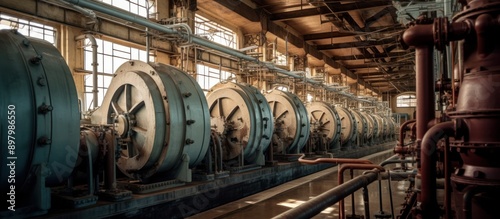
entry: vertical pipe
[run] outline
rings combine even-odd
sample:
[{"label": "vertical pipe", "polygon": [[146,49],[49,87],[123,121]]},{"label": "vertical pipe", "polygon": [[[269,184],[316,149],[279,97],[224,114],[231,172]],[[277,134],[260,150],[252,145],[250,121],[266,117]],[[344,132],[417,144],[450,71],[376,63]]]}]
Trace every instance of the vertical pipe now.
[{"label": "vertical pipe", "polygon": [[107,145],[106,162],[105,172],[106,171],[105,181],[104,185],[106,190],[111,191],[115,191],[117,186],[116,181],[116,157],[115,151],[116,153],[114,131],[113,129],[112,133],[106,133],[106,139],[110,141]]},{"label": "vertical pipe", "polygon": [[391,176],[390,171],[387,171],[388,177],[388,186],[390,202],[391,212],[392,219],[395,219],[394,214],[394,209],[392,193]]},{"label": "vertical pipe", "polygon": [[98,80],[98,69],[97,54],[97,50],[98,46],[95,37],[91,34],[84,34],[86,35],[81,35],[76,37],[75,39],[78,40],[84,40],[86,37],[91,42],[92,52],[92,64],[91,64],[93,68],[92,71],[92,76],[93,82],[92,86],[93,102],[93,108],[95,109],[97,108],[99,103],[98,98],[98,86],[97,88]]},{"label": "vertical pipe", "polygon": [[444,167],[445,183],[444,187],[445,191],[445,218],[450,218],[452,217],[451,204],[451,188],[452,190],[451,183],[451,172],[450,172],[452,169],[450,157],[449,152],[450,154],[450,145],[449,138],[445,138],[444,159]]},{"label": "vertical pipe", "polygon": [[[355,199],[354,194],[355,196],[354,192],[351,196],[351,201],[352,207],[351,205],[352,216],[353,216],[357,215],[355,213]],[[350,173],[351,180],[355,177],[353,177],[354,175],[354,170],[352,169],[351,168]]]},{"label": "vertical pipe", "polygon": [[369,194],[368,189],[365,185],[365,187],[363,187],[363,197],[365,213],[365,219],[370,219],[370,215],[369,202]]},{"label": "vertical pipe", "polygon": [[480,188],[481,187],[473,187],[467,191],[463,196],[463,212],[466,219],[472,219],[472,199],[478,194],[482,192]]},{"label": "vertical pipe", "polygon": [[420,168],[420,164],[419,160],[422,155],[419,152],[421,147],[421,143],[424,136],[428,129],[428,122],[434,118],[434,91],[433,86],[434,82],[433,71],[433,50],[432,46],[423,46],[416,48],[416,90],[417,102],[416,113],[417,121],[416,125],[417,149],[417,161]]},{"label": "vertical pipe", "polygon": [[436,125],[429,129],[423,138],[421,146],[422,146],[421,151],[421,192],[418,200],[421,202],[421,207],[420,218],[430,219],[439,218],[440,212],[437,201],[436,186],[436,180],[437,146],[437,142],[442,138],[454,135],[454,122],[445,122]]}]

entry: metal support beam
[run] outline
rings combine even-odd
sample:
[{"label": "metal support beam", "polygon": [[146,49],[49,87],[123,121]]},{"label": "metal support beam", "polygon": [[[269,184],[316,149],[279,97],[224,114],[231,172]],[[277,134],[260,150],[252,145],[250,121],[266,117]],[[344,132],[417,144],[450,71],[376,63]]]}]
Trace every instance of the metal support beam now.
[{"label": "metal support beam", "polygon": [[380,18],[393,11],[395,12],[397,10],[393,7],[385,7],[385,8],[381,10],[375,14],[365,20],[365,27],[369,27],[370,26],[380,19]]},{"label": "metal support beam", "polygon": [[350,11],[366,9],[383,6],[391,5],[392,3],[389,1],[368,1],[364,2],[360,2],[352,3],[340,4],[332,8],[324,7],[305,9],[280,13],[276,13],[271,15],[271,21],[280,21],[299,18],[310,16],[322,15],[326,15],[334,13],[346,12]]},{"label": "metal support beam", "polygon": [[345,65],[345,67],[352,70],[353,69],[359,69],[370,68],[381,67],[379,66],[386,67],[396,67],[406,65],[411,65],[415,63],[410,61],[404,62],[398,62],[398,60],[395,60],[387,63],[380,63],[372,62],[363,64],[355,65]]},{"label": "metal support beam", "polygon": [[252,8],[241,1],[237,0],[230,0],[232,1],[224,0],[216,0],[214,1],[225,7],[244,17],[248,20],[252,22],[259,22],[260,18],[259,11]]},{"label": "metal support beam", "polygon": [[324,33],[311,34],[303,35],[303,37],[305,41],[316,40],[332,38],[345,37],[350,36],[354,36],[358,34],[351,32],[341,32],[337,31],[335,32],[322,32]]},{"label": "metal support beam", "polygon": [[372,27],[366,31],[361,29],[355,32],[340,31],[330,32],[325,32],[313,34],[307,34],[302,36],[305,41],[316,40],[334,38],[341,37],[354,36],[362,34],[368,34],[372,31],[381,31],[378,33],[383,33],[385,29],[386,30],[389,31],[395,31],[402,30],[405,28],[400,25],[394,26],[396,25],[390,25],[392,26],[388,26]]},{"label": "metal support beam", "polygon": [[319,50],[342,49],[343,48],[354,48],[369,47],[378,45],[382,45],[394,43],[398,42],[394,39],[392,39],[388,38],[390,39],[386,39],[375,41],[363,41],[351,42],[332,44],[318,45],[315,47]]},{"label": "metal support beam", "polygon": [[365,54],[346,56],[336,56],[330,57],[334,60],[351,60],[368,59],[372,59],[389,58],[405,56],[406,55],[410,54],[412,53],[404,52],[391,52],[393,53],[389,53],[373,54]]}]

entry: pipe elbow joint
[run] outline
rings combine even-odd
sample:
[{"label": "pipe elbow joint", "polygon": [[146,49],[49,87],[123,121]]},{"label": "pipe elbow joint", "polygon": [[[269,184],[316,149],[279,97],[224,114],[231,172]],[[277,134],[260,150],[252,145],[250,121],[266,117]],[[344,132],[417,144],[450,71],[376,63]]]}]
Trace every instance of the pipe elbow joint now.
[{"label": "pipe elbow joint", "polygon": [[427,45],[433,45],[434,40],[433,37],[433,25],[431,24],[418,24],[420,25],[416,25],[409,28],[403,33],[401,43],[402,41],[402,45],[404,44],[408,46],[413,46],[417,47]]}]

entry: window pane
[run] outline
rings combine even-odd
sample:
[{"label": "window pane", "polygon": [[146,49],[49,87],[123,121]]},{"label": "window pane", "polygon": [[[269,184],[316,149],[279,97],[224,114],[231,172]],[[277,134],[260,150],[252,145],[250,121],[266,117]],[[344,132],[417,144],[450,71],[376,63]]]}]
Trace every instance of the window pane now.
[{"label": "window pane", "polygon": [[405,94],[407,95],[402,95],[398,96],[396,100],[397,102],[397,107],[416,107],[416,96],[411,94]]},{"label": "window pane", "polygon": [[20,33],[24,35],[48,41],[50,43],[55,44],[55,37],[56,31],[53,27],[38,23],[37,22],[29,21],[6,15],[0,13],[0,29],[16,29]]},{"label": "window pane", "polygon": [[236,41],[236,33],[229,29],[213,21],[211,21],[199,15],[195,15],[195,34],[203,37],[209,40],[228,47],[235,49],[237,48]]},{"label": "window pane", "polygon": [[138,15],[143,17],[147,17],[147,12],[149,7],[149,14],[154,14],[156,11],[155,4],[155,0],[99,0],[102,2],[130,12]]},{"label": "window pane", "polygon": [[200,85],[203,90],[207,91],[216,84],[222,81],[226,80],[231,77],[235,77],[233,73],[213,68],[201,64],[197,64],[197,81]]},{"label": "window pane", "polygon": [[[100,106],[114,74],[118,67],[130,60],[135,60],[146,61],[146,56],[139,56],[138,53],[145,53],[145,51],[129,47],[100,39],[96,39],[98,47],[98,69],[99,77],[98,75],[99,105]],[[91,75],[87,75],[84,77],[85,81],[85,92],[87,93],[85,96],[86,100],[84,101],[86,109],[92,109],[92,79]],[[92,71],[92,50],[91,45],[87,43],[84,49],[84,67],[86,71]]]}]

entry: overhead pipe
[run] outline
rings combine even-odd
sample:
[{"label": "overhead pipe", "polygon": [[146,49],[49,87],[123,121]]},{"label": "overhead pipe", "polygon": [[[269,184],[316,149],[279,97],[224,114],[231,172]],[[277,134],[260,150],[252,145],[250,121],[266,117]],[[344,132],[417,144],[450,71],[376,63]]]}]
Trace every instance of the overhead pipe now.
[{"label": "overhead pipe", "polygon": [[74,39],[78,40],[82,40],[87,39],[91,42],[92,52],[92,76],[93,82],[92,86],[93,102],[93,108],[95,109],[97,108],[99,103],[98,100],[98,71],[97,50],[98,46],[95,37],[91,34],[86,34],[78,36]]},{"label": "overhead pipe", "polygon": [[303,78],[306,82],[323,87],[327,90],[335,92],[341,95],[356,99],[357,101],[370,102],[356,98],[354,96],[344,92],[337,92],[310,78],[298,75],[286,70],[277,67],[273,64],[268,62],[262,62],[257,58],[245,54],[239,51],[213,42],[192,34],[180,32],[174,29],[168,27],[148,20],[143,17],[122,10],[118,10],[113,6],[89,0],[60,0],[106,14],[152,29],[168,34],[173,34],[177,35],[183,39],[201,46],[215,50],[244,60],[253,62],[262,65],[271,71],[275,71],[278,73],[295,78]]},{"label": "overhead pipe", "polygon": [[57,5],[63,7],[72,9],[80,13],[86,17],[90,19],[95,23],[98,23],[98,20],[96,14],[91,10],[86,9],[69,3],[67,1],[61,0],[43,0],[43,1],[48,3]]}]

